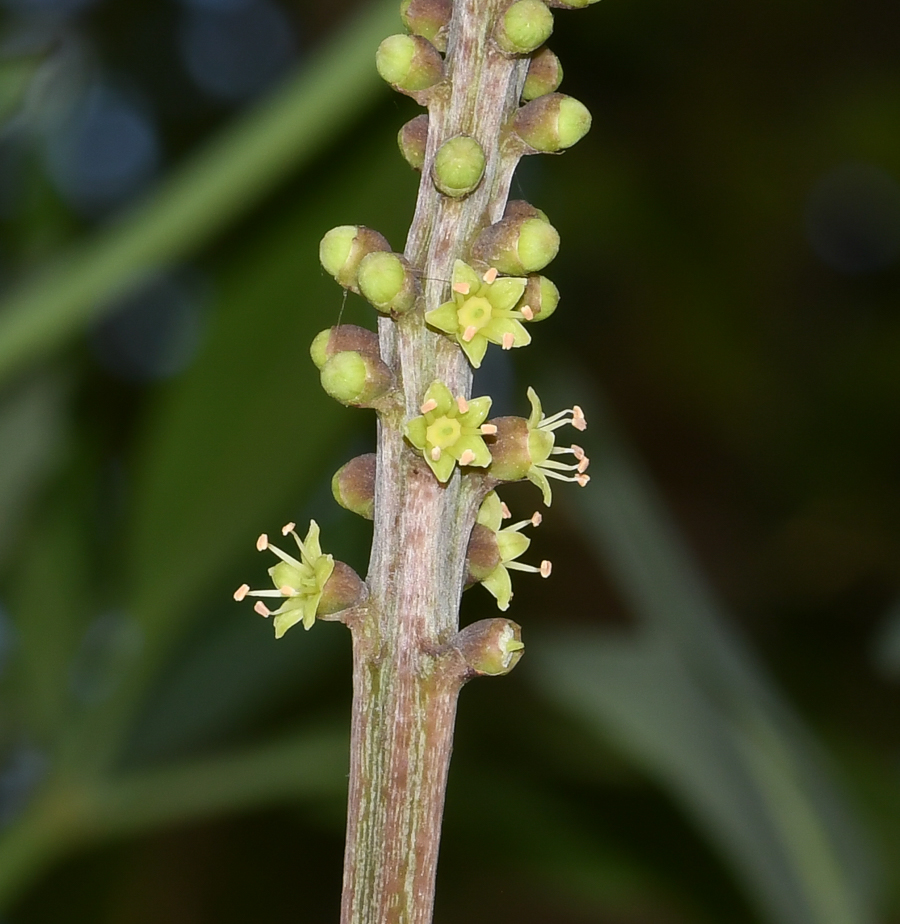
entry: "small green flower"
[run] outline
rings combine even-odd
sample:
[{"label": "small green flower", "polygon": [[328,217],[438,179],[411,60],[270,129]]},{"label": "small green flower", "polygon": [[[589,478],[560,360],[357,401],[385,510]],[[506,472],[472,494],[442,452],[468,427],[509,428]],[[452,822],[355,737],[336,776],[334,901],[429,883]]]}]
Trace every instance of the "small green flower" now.
[{"label": "small green flower", "polygon": [[498,607],[502,611],[507,611],[513,594],[509,569],[540,574],[545,578],[549,577],[552,569],[551,561],[544,560],[538,568],[516,561],[530,546],[530,539],[519,532],[527,525],[538,526],[542,519],[540,513],[536,512],[530,519],[521,521],[505,528],[501,528],[503,519],[511,517],[508,508],[500,500],[496,492],[492,491],[486,497],[476,518],[476,523],[493,533],[499,555],[499,563],[479,582],[496,598]]},{"label": "small green flower", "polygon": [[[581,447],[573,444],[569,447],[556,447],[554,430],[569,424],[581,432],[587,428],[586,418],[578,405],[547,417],[543,415],[541,402],[533,388],[529,388],[527,394],[533,410],[527,420],[517,417],[504,417],[493,420],[488,426],[495,428],[490,448],[493,461],[490,474],[503,481],[515,481],[526,478],[541,489],[545,505],[550,506],[553,497],[548,478],[577,483],[584,488],[591,478],[585,473],[590,461]],[[550,458],[556,455],[572,455],[577,460],[573,463],[563,463]]]},{"label": "small green flower", "polygon": [[234,599],[240,601],[247,596],[285,598],[281,606],[272,612],[261,600],[255,604],[254,611],[264,616],[274,615],[275,636],[280,639],[289,628],[302,621],[305,629],[310,629],[314,623],[325,585],[334,571],[335,563],[331,555],[322,553],[319,538],[319,527],[312,519],[305,540],[301,540],[296,532],[294,523],[289,523],[281,529],[284,536],[292,535],[300,552],[300,561],[270,544],[266,534],[261,534],[256,543],[258,551],[270,550],[282,561],[267,570],[276,589],[272,590],[251,590],[245,583],[234,593]]},{"label": "small green flower", "polygon": [[424,459],[440,482],[447,483],[455,465],[486,467],[491,464],[491,455],[483,439],[483,434],[495,432],[494,428],[483,424],[492,404],[490,396],[467,400],[461,395],[455,399],[446,385],[436,380],[428,389],[421,407],[422,415],[411,420],[406,424],[405,435],[412,445],[423,453]]},{"label": "small green flower", "polygon": [[456,339],[475,368],[479,368],[490,341],[506,349],[525,346],[531,342],[531,336],[520,322],[526,316],[515,308],[525,291],[527,279],[515,277],[498,277],[497,269],[491,269],[482,276],[464,262],[457,260],[454,266],[452,283],[453,299],[426,313],[425,318],[428,323]]}]

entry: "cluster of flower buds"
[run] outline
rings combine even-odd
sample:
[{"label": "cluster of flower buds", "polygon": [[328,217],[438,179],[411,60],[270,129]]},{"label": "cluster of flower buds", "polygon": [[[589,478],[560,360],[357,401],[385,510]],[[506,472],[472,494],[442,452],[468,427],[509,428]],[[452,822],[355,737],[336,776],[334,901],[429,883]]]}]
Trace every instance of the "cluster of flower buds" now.
[{"label": "cluster of flower buds", "polygon": [[[362,296],[381,314],[400,324],[425,324],[434,336],[448,338],[462,350],[472,367],[479,368],[491,343],[506,351],[532,342],[526,325],[549,318],[557,308],[560,292],[541,271],[556,257],[561,239],[545,213],[524,201],[510,201],[500,220],[474,231],[468,251],[456,259],[442,304],[426,304],[421,281],[425,267],[414,266],[375,230],[354,224],[335,227],[322,238],[319,255],[322,266],[344,289]],[[540,489],[545,506],[552,502],[550,478],[586,486],[589,460],[580,446],[556,446],[556,431],[565,424],[585,430],[585,416],[577,406],[545,418],[535,390],[528,388],[531,416],[488,419],[492,398],[454,394],[444,382],[434,381],[422,395],[413,396],[421,413],[400,421],[409,452],[418,453],[438,481],[446,484],[458,469],[463,477],[477,477],[485,495],[467,548],[467,586],[482,583],[505,612],[512,597],[510,570],[550,574],[550,561],[531,566],[518,560],[531,544],[522,529],[540,524],[541,514],[503,528],[510,512],[492,488],[505,482],[529,480]],[[579,101],[558,92],[563,77],[560,61],[545,44],[554,30],[553,8],[580,9],[597,0],[508,0],[488,31],[486,54],[527,62],[519,107],[504,128],[514,155],[562,152],[580,140],[590,128],[591,115]],[[244,584],[234,596],[281,597],[281,605],[272,612],[260,600],[255,608],[264,615],[274,615],[277,636],[299,621],[308,629],[316,619],[356,605],[365,595],[365,586],[350,568],[321,553],[315,522],[302,542],[290,523],[282,530],[295,538],[301,557],[286,555],[261,536],[258,545],[282,559],[269,571],[275,590],[252,591]],[[385,81],[427,108],[447,96],[450,77],[444,61],[453,13],[452,0],[401,0],[400,14],[408,33],[386,37],[376,52],[376,68]],[[320,332],[309,349],[325,391],[343,404],[397,413],[399,376],[384,362],[375,332],[355,325],[342,325]],[[500,155],[475,134],[455,133],[429,140],[429,115],[421,114],[405,124],[397,135],[401,154],[443,198],[460,200],[479,190],[493,166],[489,159]],[[467,627],[451,642],[473,674],[507,673],[521,655],[520,627],[502,618]],[[350,460],[336,472],[331,485],[339,505],[369,519],[375,518],[376,455],[370,452]]]}]

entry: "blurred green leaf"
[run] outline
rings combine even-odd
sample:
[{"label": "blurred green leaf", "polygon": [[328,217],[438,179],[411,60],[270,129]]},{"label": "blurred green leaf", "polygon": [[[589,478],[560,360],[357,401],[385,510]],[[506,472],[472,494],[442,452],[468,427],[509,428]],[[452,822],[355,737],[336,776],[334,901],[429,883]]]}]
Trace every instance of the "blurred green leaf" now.
[{"label": "blurred green leaf", "polygon": [[373,48],[397,25],[396,5],[379,0],[371,5],[281,88],[170,174],[145,200],[92,239],[76,245],[22,283],[0,303],[0,382],[29,362],[59,346],[152,273],[192,253],[247,210],[288,175],[321,151],[364,110],[384,87],[374,68]]}]

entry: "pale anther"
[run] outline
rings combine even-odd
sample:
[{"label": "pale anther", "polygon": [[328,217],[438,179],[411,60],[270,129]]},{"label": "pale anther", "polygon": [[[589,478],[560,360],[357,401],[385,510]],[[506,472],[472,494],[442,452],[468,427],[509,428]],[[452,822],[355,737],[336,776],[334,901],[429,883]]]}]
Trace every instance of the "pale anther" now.
[{"label": "pale anther", "polygon": [[550,576],[552,569],[552,563],[548,560],[543,560],[540,567],[540,573],[543,578],[547,578]]},{"label": "pale anther", "polygon": [[578,483],[580,487],[585,487],[590,480],[590,476],[586,474],[580,474],[575,477],[575,481]]},{"label": "pale anther", "polygon": [[497,433],[497,429],[496,425],[490,424],[484,424],[480,426],[480,431],[482,435],[494,435]]},{"label": "pale anther", "polygon": [[296,526],[295,522],[290,522],[282,527],[282,535],[286,536],[294,530]]},{"label": "pale anther", "polygon": [[457,405],[461,414],[467,413],[469,409],[468,403],[464,397],[461,395],[456,398]]},{"label": "pale anther", "polygon": [[263,533],[258,538],[256,543],[256,547],[258,551],[265,551],[268,547],[268,539],[267,534]]},{"label": "pale anther", "polygon": [[580,460],[578,464],[577,469],[579,473],[584,473],[590,465],[590,460],[585,454]]},{"label": "pale anther", "polygon": [[531,321],[534,319],[534,311],[530,306],[526,305],[520,309],[521,313],[526,320]]},{"label": "pale anther", "polygon": [[586,430],[587,425],[585,416],[582,410],[579,406],[575,405],[572,410],[573,417],[572,424],[574,427],[580,431]]},{"label": "pale anther", "polygon": [[258,601],[258,602],[254,604],[254,611],[258,614],[262,616],[267,617],[271,615],[271,612],[262,601]]},{"label": "pale anther", "polygon": [[531,522],[534,527],[536,527],[540,525],[542,521],[542,514],[536,510],[531,519]]},{"label": "pale anther", "polygon": [[507,519],[511,518],[511,512],[505,502],[501,502],[501,515],[503,519]]},{"label": "pale anther", "polygon": [[462,335],[462,339],[466,342],[470,342],[478,332],[476,326],[470,326],[465,329]]},{"label": "pale anther", "polygon": [[486,284],[491,284],[498,278],[499,272],[495,267],[490,267],[483,275],[483,279]]},{"label": "pale anther", "polygon": [[279,588],[281,595],[288,597],[296,595],[297,591],[293,588],[288,585],[284,585]]},{"label": "pale anther", "polygon": [[442,452],[440,447],[436,446],[432,448],[430,455],[432,460],[438,462],[441,457]]},{"label": "pale anther", "polygon": [[437,406],[437,401],[433,399],[430,399],[420,406],[420,410],[422,414],[426,414],[436,409],[438,405]]},{"label": "pale anther", "polygon": [[239,602],[243,600],[246,596],[250,589],[248,584],[243,584],[234,592],[233,597],[234,600]]},{"label": "pale anther", "polygon": [[514,334],[508,332],[503,335],[502,340],[502,349],[509,350],[513,348],[515,340]]},{"label": "pale anther", "polygon": [[452,289],[453,291],[463,295],[467,295],[470,290],[469,284],[464,282],[452,284]]},{"label": "pale anther", "polygon": [[570,450],[575,457],[579,461],[585,457],[585,452],[583,448],[573,443]]},{"label": "pale anther", "polygon": [[466,449],[459,457],[459,465],[469,465],[474,461],[476,457],[474,452],[470,449]]}]

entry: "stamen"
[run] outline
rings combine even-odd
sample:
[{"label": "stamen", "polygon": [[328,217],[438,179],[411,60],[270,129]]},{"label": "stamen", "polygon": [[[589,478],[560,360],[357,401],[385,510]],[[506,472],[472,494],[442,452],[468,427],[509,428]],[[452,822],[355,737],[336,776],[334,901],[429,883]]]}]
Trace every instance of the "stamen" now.
[{"label": "stamen", "polygon": [[470,449],[466,449],[459,457],[459,464],[464,466],[470,464],[474,461],[476,457],[474,452]]},{"label": "stamen", "polygon": [[462,339],[466,342],[470,342],[474,337],[477,333],[477,328],[474,326],[470,326],[465,329],[462,335]]},{"label": "stamen", "polygon": [[300,569],[304,567],[302,562],[289,555],[278,548],[269,544],[267,548],[283,561],[295,568]]},{"label": "stamen", "polygon": [[585,452],[583,448],[573,443],[570,450],[576,459],[580,460],[585,457]]},{"label": "stamen", "polygon": [[279,588],[280,593],[284,596],[287,597],[295,596],[298,593],[295,589],[288,585],[284,585]]},{"label": "stamen", "polygon": [[460,413],[463,414],[467,413],[469,409],[468,403],[463,395],[459,395],[456,400]]},{"label": "stamen", "polygon": [[452,284],[452,291],[460,294],[465,295],[469,294],[470,290],[469,284],[464,282]]},{"label": "stamen", "polygon": [[580,487],[585,487],[590,480],[590,476],[586,474],[579,474],[574,480],[578,483]]},{"label": "stamen", "polygon": [[577,430],[582,431],[586,430],[587,424],[585,416],[581,408],[577,405],[575,405],[572,410],[573,417],[572,424]]},{"label": "stamen", "polygon": [[243,584],[234,592],[233,597],[234,600],[239,602],[243,600],[247,595],[250,589],[248,584]]},{"label": "stamen", "polygon": [[578,473],[584,473],[588,468],[590,463],[590,459],[585,455],[579,462],[577,467]]},{"label": "stamen", "polygon": [[540,573],[543,578],[548,578],[552,571],[552,563],[548,560],[543,560],[540,567]]},{"label": "stamen", "polygon": [[295,522],[290,522],[283,526],[281,530],[283,536],[286,536],[294,530],[296,526]]},{"label": "stamen", "polygon": [[542,514],[536,510],[531,519],[531,524],[535,527],[539,526],[542,521]]},{"label": "stamen", "polygon": [[258,601],[254,606],[254,611],[258,614],[262,616],[267,617],[271,615],[271,611],[269,609],[262,601]]},{"label": "stamen", "polygon": [[491,267],[486,271],[482,277],[485,283],[491,284],[498,278],[499,272],[496,267]]},{"label": "stamen", "polygon": [[509,350],[513,348],[515,340],[514,334],[508,332],[503,335],[501,347],[505,350]]},{"label": "stamen", "polygon": [[430,455],[432,460],[436,462],[441,458],[442,452],[440,447],[435,446],[431,451]]},{"label": "stamen", "polygon": [[503,563],[504,567],[511,570],[515,570],[528,573],[540,573],[540,568],[517,561],[508,561]]},{"label": "stamen", "polygon": [[480,426],[480,431],[482,435],[496,435],[497,431],[497,426],[492,424],[484,424]]},{"label": "stamen", "polygon": [[501,501],[501,515],[503,519],[507,519],[511,518],[511,513],[506,503]]},{"label": "stamen", "polygon": [[520,309],[521,313],[526,320],[531,321],[534,319],[534,311],[530,306],[526,305]]},{"label": "stamen", "polygon": [[267,534],[263,533],[258,538],[256,543],[256,547],[258,551],[265,551],[268,547],[268,539]]},{"label": "stamen", "polygon": [[428,413],[436,409],[438,405],[436,399],[430,399],[420,406],[420,410],[423,415]]}]

